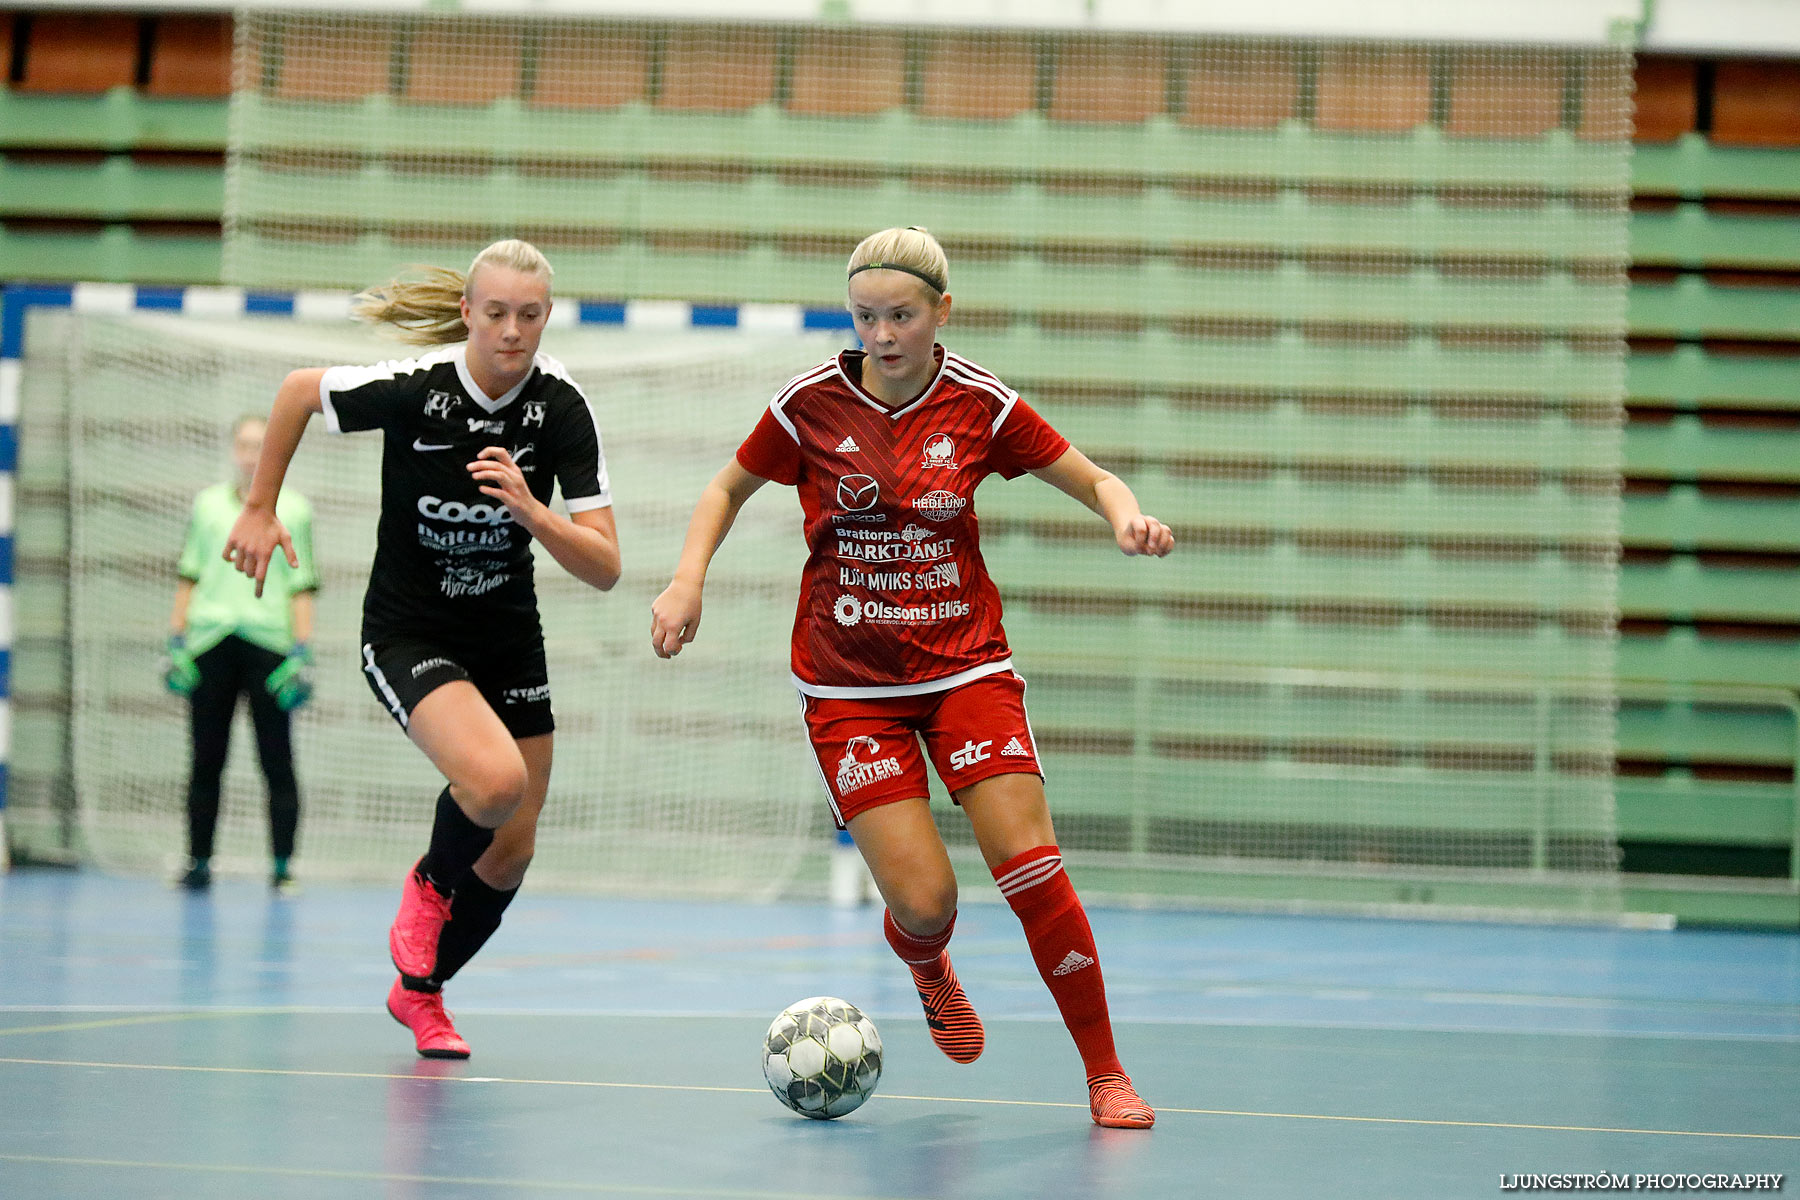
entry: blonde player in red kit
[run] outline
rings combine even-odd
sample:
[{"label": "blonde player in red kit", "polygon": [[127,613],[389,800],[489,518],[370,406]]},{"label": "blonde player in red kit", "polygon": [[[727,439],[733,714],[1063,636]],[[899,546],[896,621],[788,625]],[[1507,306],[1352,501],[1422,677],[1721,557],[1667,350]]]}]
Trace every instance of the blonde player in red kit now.
[{"label": "blonde player in red kit", "polygon": [[797,488],[809,550],[793,633],[792,672],[835,819],[850,832],[884,897],[886,939],[911,970],[935,1044],[955,1062],[972,1062],[984,1048],[984,1031],[952,968],[947,949],[955,922],[958,883],[930,813],[923,751],[965,814],[999,888],[1021,921],[1033,956],[1084,1061],[1094,1122],[1113,1128],[1149,1128],[1156,1114],[1136,1093],[1116,1054],[1098,955],[1086,915],[1062,866],[1024,703],[1025,684],[1013,671],[998,596],[979,552],[973,493],[984,476],[1033,473],[1106,519],[1123,554],[1164,556],[1173,548],[1172,531],[1141,511],[1129,487],[1088,460],[993,374],[935,343],[951,311],[945,252],[926,230],[888,229],[863,240],[849,260],[848,305],[864,349],[843,352],[789,382],[698,501],[673,581],[652,605],[652,644],[659,657],[673,657],[698,633],[707,566],[744,502],[768,480]]}]

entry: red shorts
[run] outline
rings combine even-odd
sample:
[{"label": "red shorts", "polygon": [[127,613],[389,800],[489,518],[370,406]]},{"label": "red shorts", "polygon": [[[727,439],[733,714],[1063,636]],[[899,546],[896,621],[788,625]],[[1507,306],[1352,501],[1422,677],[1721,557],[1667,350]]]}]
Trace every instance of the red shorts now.
[{"label": "red shorts", "polygon": [[855,699],[802,698],[804,716],[835,821],[841,829],[855,816],[874,807],[904,799],[928,796],[928,781],[919,741],[951,794],[990,776],[1012,773],[1042,774],[1024,705],[1025,682],[1012,672],[1001,672],[943,691],[914,696]]}]

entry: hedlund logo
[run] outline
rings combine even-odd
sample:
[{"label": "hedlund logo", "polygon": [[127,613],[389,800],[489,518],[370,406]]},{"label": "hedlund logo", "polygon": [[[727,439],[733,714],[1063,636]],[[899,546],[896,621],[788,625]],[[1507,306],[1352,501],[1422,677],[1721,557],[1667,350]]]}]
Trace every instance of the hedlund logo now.
[{"label": "hedlund logo", "polygon": [[935,522],[947,521],[961,513],[967,502],[965,498],[952,492],[940,489],[931,491],[913,500],[912,505],[923,517]]},{"label": "hedlund logo", "polygon": [[421,515],[431,519],[453,523],[467,523],[490,526],[513,523],[514,519],[509,509],[502,505],[492,505],[481,503],[470,505],[455,501],[446,502],[434,496],[424,496],[419,499],[417,507]]}]

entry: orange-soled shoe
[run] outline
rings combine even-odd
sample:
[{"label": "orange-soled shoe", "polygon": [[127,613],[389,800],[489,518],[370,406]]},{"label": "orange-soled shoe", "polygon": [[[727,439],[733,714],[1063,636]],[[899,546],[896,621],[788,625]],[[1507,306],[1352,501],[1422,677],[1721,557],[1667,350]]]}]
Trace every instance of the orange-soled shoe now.
[{"label": "orange-soled shoe", "polygon": [[1089,1080],[1091,1114],[1095,1123],[1103,1127],[1129,1129],[1149,1129],[1155,1124],[1155,1112],[1137,1094],[1128,1076],[1118,1073],[1107,1073],[1093,1076]]},{"label": "orange-soled shoe", "polygon": [[457,1032],[438,992],[422,992],[405,989],[401,980],[396,979],[387,998],[387,1010],[396,1021],[411,1030],[415,1038],[417,1053],[424,1058],[467,1059],[471,1052],[469,1045]]},{"label": "orange-soled shoe", "polygon": [[979,1057],[985,1046],[984,1027],[965,994],[951,965],[948,954],[944,951],[937,962],[942,976],[927,981],[914,970],[914,980],[924,1011],[932,1040],[945,1055],[958,1063],[970,1063]]},{"label": "orange-soled shoe", "polygon": [[436,966],[438,943],[444,926],[450,918],[450,901],[420,875],[415,867],[407,876],[398,913],[390,929],[390,954],[395,967],[402,975],[421,980],[430,978]]}]

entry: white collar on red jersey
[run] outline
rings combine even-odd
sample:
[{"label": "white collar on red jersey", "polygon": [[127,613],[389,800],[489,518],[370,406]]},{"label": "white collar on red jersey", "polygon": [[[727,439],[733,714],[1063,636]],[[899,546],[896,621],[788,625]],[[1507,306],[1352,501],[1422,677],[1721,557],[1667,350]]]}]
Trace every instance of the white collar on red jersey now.
[{"label": "white collar on red jersey", "polygon": [[937,369],[928,385],[917,397],[905,404],[897,407],[891,407],[876,399],[847,368],[846,364],[852,354],[861,356],[866,364],[866,350],[844,350],[836,357],[837,372],[854,394],[866,404],[890,418],[897,418],[921,405],[934,393],[944,376],[947,353],[941,343],[934,343],[934,354],[937,360]]}]

